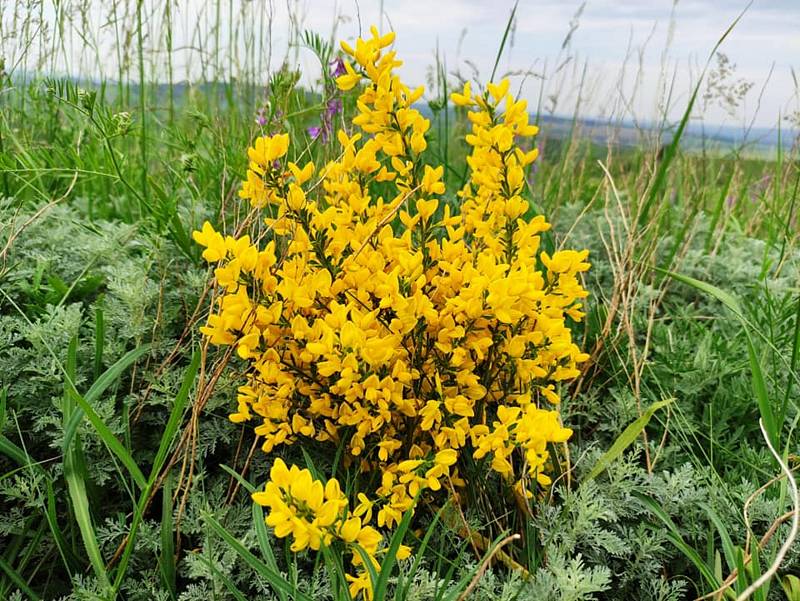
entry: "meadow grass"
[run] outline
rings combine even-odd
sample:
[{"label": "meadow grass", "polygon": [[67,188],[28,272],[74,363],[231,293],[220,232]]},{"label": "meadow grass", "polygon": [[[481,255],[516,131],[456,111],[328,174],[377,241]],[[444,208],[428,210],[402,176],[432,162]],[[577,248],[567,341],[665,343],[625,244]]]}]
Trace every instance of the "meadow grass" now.
[{"label": "meadow grass", "polygon": [[[256,112],[322,161],[332,154],[305,132],[324,110],[325,89],[298,88],[298,74],[272,57],[270,4],[216,1],[194,19],[174,3],[24,3],[2,5],[0,96],[0,572],[0,599],[272,599],[345,598],[340,558],[296,557],[270,533],[248,493],[263,484],[272,458],[263,456],[251,431],[228,421],[239,383],[229,353],[212,350],[197,334],[208,312],[209,274],[190,235],[208,218],[225,232],[238,232],[248,212],[236,196],[247,167],[245,151],[259,131]],[[460,517],[430,510],[426,529],[397,530],[416,551],[411,563],[387,568],[380,599],[668,599],[709,598],[800,599],[800,549],[785,545],[796,533],[797,422],[800,393],[800,254],[797,249],[800,173],[797,142],[777,147],[772,157],[748,153],[747,146],[686,146],[685,127],[696,114],[701,81],[681,120],[637,131],[637,145],[615,143],[624,124],[609,125],[604,145],[587,138],[578,106],[566,134],[544,128],[537,141],[543,153],[527,183],[534,214],[542,213],[555,225],[544,246],[591,249],[589,314],[579,336],[591,360],[562,403],[563,420],[575,430],[554,485],[526,523],[478,512]],[[450,192],[464,181],[466,119],[446,103],[456,79],[438,56],[425,106],[433,121],[430,142]],[[291,54],[302,45],[326,62],[330,57],[328,40],[297,27],[290,32]],[[310,446],[295,461],[329,468],[331,459]],[[175,48],[173,34],[180,26],[192,30],[190,48]],[[111,52],[117,69],[98,78],[93,69]],[[523,534],[527,545],[501,546],[511,534]],[[497,70],[509,30],[498,33]]]}]

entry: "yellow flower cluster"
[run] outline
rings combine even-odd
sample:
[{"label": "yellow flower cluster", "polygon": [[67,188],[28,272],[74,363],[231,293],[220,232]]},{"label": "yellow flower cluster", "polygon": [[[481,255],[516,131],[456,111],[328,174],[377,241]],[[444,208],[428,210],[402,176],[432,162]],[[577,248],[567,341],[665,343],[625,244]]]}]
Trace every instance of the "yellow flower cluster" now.
[{"label": "yellow flower cluster", "polygon": [[[383,538],[376,529],[362,523],[362,516],[369,511],[369,507],[362,504],[353,512],[348,511],[348,502],[335,478],[324,483],[314,479],[308,469],[301,470],[296,466],[287,467],[281,459],[277,459],[270,470],[270,480],[263,491],[252,494],[254,502],[268,508],[266,524],[272,527],[276,537],[283,538],[292,535],[291,551],[298,552],[308,548],[318,551],[322,545],[329,547],[338,541],[350,549],[353,564],[358,570],[358,576],[349,576],[351,596],[355,597],[363,591],[368,598],[372,589],[368,570],[362,569],[363,559],[354,547],[358,546],[363,550],[376,571],[380,571],[380,564],[376,558],[384,549],[380,548]],[[410,556],[410,548],[401,545],[396,555],[399,560]]]},{"label": "yellow flower cluster", "polygon": [[[521,150],[516,141],[536,135],[524,100],[514,100],[507,80],[488,85],[485,93],[473,93],[468,82],[451,100],[466,109],[471,124],[468,180],[451,201],[446,199],[442,167],[425,163],[429,122],[413,105],[424,92],[404,85],[394,71],[401,63],[390,49],[395,34],[381,35],[372,27],[372,37],[341,48],[351,57],[337,83],[345,91],[367,82],[357,97],[356,132],[339,131],[340,157],[318,169],[312,162],[301,166],[288,160],[290,142],[287,134],[259,138],[247,153],[251,162],[239,195],[264,212],[268,233],[259,239],[224,237],[207,222],[193,238],[204,247],[203,258],[217,265],[214,274],[220,293],[203,332],[213,344],[232,345],[247,365],[247,383],[240,387],[234,423],[256,418],[265,451],[307,439],[344,447],[347,467],[380,475],[378,486],[359,497],[359,533],[374,519],[377,528],[393,527],[421,491],[455,490],[471,480],[477,486],[489,467],[518,492],[548,485],[548,444],[566,441],[572,432],[560,424],[558,384],[578,376],[577,365],[588,358],[573,342],[568,320],[582,320],[580,273],[588,269],[587,251],[561,250],[551,255],[540,250],[540,234],[551,227],[542,216],[527,218],[530,206],[524,197],[525,171],[538,154]],[[270,522],[282,536],[292,532],[297,550],[340,538],[345,502],[335,484],[323,490],[304,475],[298,489],[282,467],[260,499],[272,509]]]}]

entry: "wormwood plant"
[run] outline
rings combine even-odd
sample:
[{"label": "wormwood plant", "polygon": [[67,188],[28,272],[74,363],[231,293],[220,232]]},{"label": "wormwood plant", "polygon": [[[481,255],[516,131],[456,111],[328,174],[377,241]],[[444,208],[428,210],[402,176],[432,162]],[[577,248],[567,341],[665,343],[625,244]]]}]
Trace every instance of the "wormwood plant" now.
[{"label": "wormwood plant", "polygon": [[[565,442],[573,432],[558,419],[559,385],[579,375],[577,365],[588,358],[573,341],[569,323],[582,320],[581,301],[587,294],[577,277],[589,267],[587,251],[560,250],[551,254],[540,250],[540,235],[551,227],[542,216],[527,218],[531,208],[524,196],[525,169],[537,159],[537,149],[524,152],[516,142],[536,135],[537,127],[529,124],[526,101],[513,99],[507,78],[475,94],[468,83],[452,97],[472,122],[466,180],[452,203],[447,200],[442,167],[426,162],[428,122],[414,106],[425,89],[410,90],[394,72],[401,64],[391,47],[395,34],[380,35],[373,26],[372,37],[341,46],[350,59],[336,81],[341,91],[359,89],[352,131],[339,130],[340,157],[319,168],[291,151],[289,134],[261,136],[247,152],[251,163],[239,195],[252,204],[254,216],[236,237],[221,235],[208,221],[194,235],[214,269],[218,295],[203,332],[213,344],[233,346],[246,367],[232,422],[254,421],[265,452],[290,444],[328,446],[338,478],[321,481],[309,470],[275,459],[267,486],[252,499],[268,508],[266,521],[277,537],[292,537],[292,551],[336,547],[350,554],[355,573],[348,575],[350,594],[371,597],[381,558],[390,552],[383,534],[396,528],[421,498],[434,508],[448,499],[466,509],[496,482],[504,503],[527,516],[530,499],[550,485],[555,459],[548,445]],[[409,556],[410,548],[393,546],[397,559]]]}]

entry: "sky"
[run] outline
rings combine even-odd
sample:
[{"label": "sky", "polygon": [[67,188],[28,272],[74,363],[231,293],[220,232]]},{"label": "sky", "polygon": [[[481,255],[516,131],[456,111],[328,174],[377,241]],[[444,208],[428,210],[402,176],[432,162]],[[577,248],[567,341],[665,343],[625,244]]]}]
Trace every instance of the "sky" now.
[{"label": "sky", "polygon": [[[708,86],[702,85],[695,118],[714,125],[775,127],[781,116],[800,115],[800,104],[792,69],[800,72],[800,0],[693,0],[519,0],[514,25],[497,73],[514,72],[514,88],[532,107],[563,116],[602,117],[649,123],[666,113],[671,120],[679,118],[717,41],[741,14],[741,18],[720,47],[732,69],[721,85],[723,95],[733,89],[734,103],[702,98]],[[438,51],[453,79],[478,73],[478,81],[488,80],[514,1],[510,0],[209,0],[173,0],[173,42],[176,78],[201,79],[203,59],[213,41],[236,59],[219,61],[222,72],[249,51],[241,40],[255,34],[260,52],[269,52],[269,68],[276,69],[285,59],[304,70],[304,84],[312,85],[320,69],[308,51],[289,46],[290,32],[308,29],[351,42],[373,24],[397,31],[396,51],[405,63],[400,72],[408,85],[424,84]],[[74,17],[51,69],[77,76],[115,76],[119,61],[127,58],[116,51],[119,30],[134,17],[130,2],[117,27],[108,10],[115,0],[62,0],[61,7],[90,6],[90,18]],[[151,47],[148,57],[157,63],[162,59],[163,30],[154,26],[143,42]],[[159,24],[165,6],[163,0],[144,0],[148,24]],[[55,3],[42,3],[44,30],[55,31]],[[88,52],[83,42],[90,30],[97,47]],[[2,22],[8,32],[12,10],[2,9]],[[14,56],[13,49],[1,48],[6,56]],[[266,77],[267,58],[260,57]],[[711,60],[711,77],[718,63]],[[52,48],[52,41],[40,45]]]},{"label": "sky", "polygon": [[[740,0],[569,0],[519,0],[511,43],[501,61],[499,71],[530,71],[536,74],[526,79],[521,92],[535,106],[543,95],[542,108],[570,116],[578,103],[583,116],[621,117],[642,121],[654,120],[662,113],[667,96],[671,118],[681,115],[714,45],[741,13],[745,12],[719,49],[735,68],[726,81],[727,85],[753,84],[737,105],[700,98],[698,110],[709,123],[733,125],[755,123],[761,126],[775,126],[780,115],[792,114],[800,108],[792,68],[800,73],[800,0],[754,0],[750,6]],[[383,25],[397,31],[397,50],[406,63],[404,72],[410,81],[422,81],[438,47],[450,70],[470,74],[465,59],[477,66],[483,79],[489,77],[513,2],[508,0],[388,0],[359,4],[361,29],[381,20],[381,3],[384,11]],[[310,0],[301,4],[309,24],[317,28],[331,25],[332,4]],[[341,1],[336,9],[351,19],[339,26],[339,34],[353,39],[359,27],[353,2]],[[567,48],[561,48],[569,31],[574,28]],[[718,61],[711,62],[712,72]]]}]

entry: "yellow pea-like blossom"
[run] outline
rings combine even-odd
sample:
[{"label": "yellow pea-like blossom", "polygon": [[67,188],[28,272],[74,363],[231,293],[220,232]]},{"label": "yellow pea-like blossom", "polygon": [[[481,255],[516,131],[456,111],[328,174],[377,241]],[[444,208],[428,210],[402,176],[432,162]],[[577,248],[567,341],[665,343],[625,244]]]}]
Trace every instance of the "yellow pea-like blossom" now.
[{"label": "yellow pea-like blossom", "polygon": [[194,240],[202,246],[206,247],[202,255],[204,259],[210,262],[218,262],[224,259],[227,254],[227,248],[224,237],[219,233],[215,231],[210,223],[207,220],[203,225],[201,231],[194,231],[193,236]]},{"label": "yellow pea-like blossom", "polygon": [[248,150],[248,156],[250,160],[263,168],[285,155],[288,149],[289,143],[289,134],[279,134],[274,136],[266,136],[256,139],[254,146]]}]

